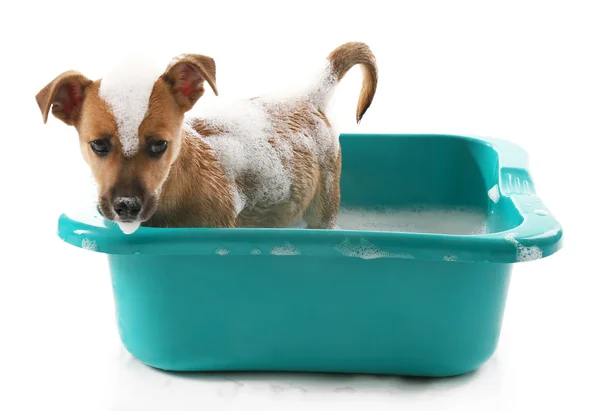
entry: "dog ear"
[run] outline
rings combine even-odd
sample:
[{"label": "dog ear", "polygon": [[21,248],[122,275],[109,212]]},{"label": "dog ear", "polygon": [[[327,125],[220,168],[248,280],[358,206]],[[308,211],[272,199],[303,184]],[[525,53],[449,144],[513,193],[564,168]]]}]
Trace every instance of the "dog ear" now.
[{"label": "dog ear", "polygon": [[70,70],[61,74],[39,91],[36,96],[36,100],[42,114],[44,123],[47,122],[49,112],[51,107],[54,116],[68,125],[73,125],[78,120],[85,95],[85,88],[93,82],[77,71]]},{"label": "dog ear", "polygon": [[162,77],[168,84],[175,99],[180,106],[186,111],[190,110],[198,100],[204,93],[204,81],[208,82],[215,95],[218,96],[216,84],[216,67],[213,59],[204,55],[194,54],[185,54],[177,57],[172,61]]}]

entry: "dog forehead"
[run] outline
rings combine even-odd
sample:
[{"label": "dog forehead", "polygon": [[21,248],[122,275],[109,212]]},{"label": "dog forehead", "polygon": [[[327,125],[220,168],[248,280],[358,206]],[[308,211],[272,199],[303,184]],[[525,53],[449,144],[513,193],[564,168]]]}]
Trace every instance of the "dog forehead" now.
[{"label": "dog forehead", "polygon": [[139,146],[139,138],[138,133],[140,125],[148,112],[149,102],[155,83],[164,72],[165,66],[156,60],[143,56],[133,56],[121,61],[115,66],[100,80],[99,97],[107,103],[114,117],[123,153],[127,158],[136,154]]}]

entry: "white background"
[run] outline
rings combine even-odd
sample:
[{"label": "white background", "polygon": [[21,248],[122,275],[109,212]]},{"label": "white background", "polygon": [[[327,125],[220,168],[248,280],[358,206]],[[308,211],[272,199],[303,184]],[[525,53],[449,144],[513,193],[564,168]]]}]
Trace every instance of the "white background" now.
[{"label": "white background", "polygon": [[[600,101],[599,16],[591,1],[414,2],[391,5],[379,1],[310,2],[244,2],[168,1],[143,5],[125,2],[4,2],[0,11],[2,55],[0,112],[2,116],[0,143],[2,240],[0,264],[0,409],[121,410],[330,409],[338,405],[345,408],[474,410],[566,408],[580,410],[599,409],[598,386],[599,351],[598,186],[598,153]],[[369,43],[379,61],[380,81],[376,96],[359,129],[352,125],[361,78],[357,68],[341,83],[330,111],[343,132],[450,133],[504,138],[519,144],[530,153],[530,164],[538,194],[565,228],[565,247],[552,257],[515,266],[499,347],[493,358],[475,373],[453,379],[429,380],[388,377],[296,374],[198,374],[187,376],[157,372],[140,364],[122,349],[117,334],[109,275],[104,256],[63,244],[56,235],[56,221],[87,176],[79,153],[76,132],[52,117],[45,126],[33,96],[60,72],[74,68],[95,79],[119,55],[139,48],[171,56],[184,52],[208,54],[217,61],[217,82],[221,96],[243,97],[300,81],[335,47],[353,39]]]}]

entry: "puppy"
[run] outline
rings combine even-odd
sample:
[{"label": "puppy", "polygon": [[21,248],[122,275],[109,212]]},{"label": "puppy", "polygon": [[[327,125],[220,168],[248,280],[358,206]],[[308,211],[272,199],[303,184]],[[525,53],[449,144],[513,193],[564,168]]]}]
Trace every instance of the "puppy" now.
[{"label": "puppy", "polygon": [[105,218],[115,221],[125,233],[132,233],[141,225],[152,227],[288,227],[303,218],[309,229],[330,229],[335,226],[340,200],[341,153],[338,138],[326,115],[329,99],[337,84],[354,65],[361,65],[363,74],[363,82],[357,106],[356,119],[358,124],[374,99],[378,77],[375,57],[365,43],[345,43],[330,53],[319,78],[309,87],[296,95],[283,98],[263,96],[239,101],[224,107],[206,107],[198,115],[189,113],[205,90],[206,82],[217,96],[215,61],[211,57],[195,54],[182,55],[154,71],[136,67],[93,81],[77,71],[63,72],[38,92],[36,99],[45,124],[51,109],[53,115],[78,131],[82,157],[90,167],[98,188],[98,206]]}]

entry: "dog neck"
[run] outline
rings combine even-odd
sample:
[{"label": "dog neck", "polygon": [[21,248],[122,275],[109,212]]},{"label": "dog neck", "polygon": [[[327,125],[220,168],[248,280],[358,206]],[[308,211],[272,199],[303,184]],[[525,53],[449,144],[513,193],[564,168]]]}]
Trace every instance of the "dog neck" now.
[{"label": "dog neck", "polygon": [[209,146],[200,138],[191,134],[182,127],[181,145],[180,154],[171,167],[168,177],[163,186],[158,207],[153,217],[147,222],[147,226],[176,227],[235,227],[235,207],[230,184],[222,167],[211,152]]}]

